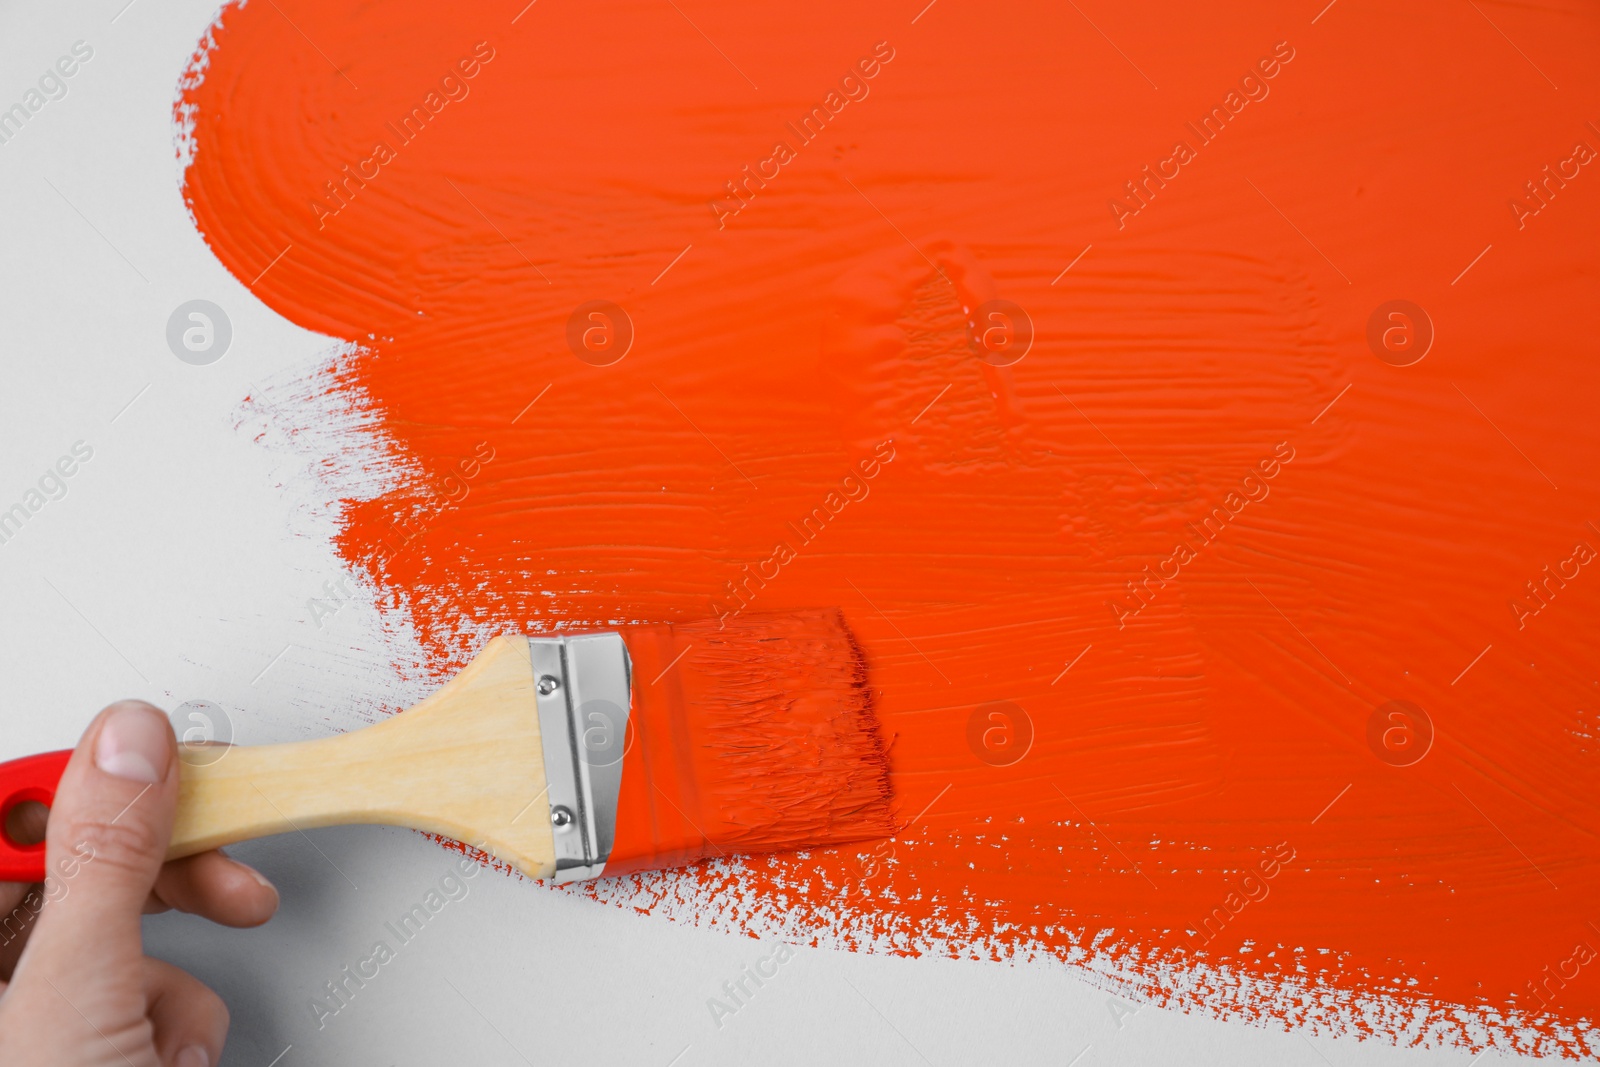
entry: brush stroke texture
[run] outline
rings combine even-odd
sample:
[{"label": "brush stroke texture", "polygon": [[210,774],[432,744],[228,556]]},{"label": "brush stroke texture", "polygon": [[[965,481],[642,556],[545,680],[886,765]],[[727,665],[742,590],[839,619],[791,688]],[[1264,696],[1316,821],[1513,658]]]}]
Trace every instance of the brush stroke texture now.
[{"label": "brush stroke texture", "polygon": [[[1420,1044],[1594,1055],[1600,968],[1573,964],[1577,944],[1600,948],[1596,719],[1600,578],[1583,567],[1521,628],[1509,604],[1582,541],[1600,548],[1596,423],[1600,176],[1587,166],[1521,221],[1509,202],[1582,140],[1598,148],[1600,15],[1588,4],[1287,7],[1243,0],[1217,5],[965,5],[823,4],[537,4],[448,12],[428,3],[229,4],[201,43],[175,106],[186,199],[198,229],[233,275],[288,319],[348,343],[301,419],[342,397],[353,422],[378,425],[406,476],[343,506],[339,551],[413,621],[443,671],[466,660],[477,634],[700,618],[731,607],[728,588],[787,542],[795,558],[746,594],[754,611],[840,605],[871,662],[903,830],[887,845],[703,866],[590,886],[596,898],[718,926],[881,951],[1066,962],[1127,995],[1238,1019]],[[1287,46],[1294,58],[1132,216],[1110,206],[1255,67]],[[494,56],[330,216],[324,182],[341,181],[483,41]],[[1396,369],[1367,350],[1367,316],[1395,297],[1423,304],[1438,332],[1423,362]],[[567,316],[597,298],[625,306],[638,336],[620,364],[594,368],[566,350]],[[1038,337],[1020,364],[991,367],[967,343],[972,310],[997,297],[1028,309]],[[1421,763],[1394,768],[1367,747],[1367,719],[1394,698],[1424,707],[1438,735]],[[1033,746],[1009,767],[982,761],[967,744],[973,709],[1000,700],[1026,710]],[[894,54],[810,144],[788,131],[882,41]],[[813,538],[795,529],[885,439],[896,457]],[[1129,618],[1110,607],[1182,540],[1195,554]],[[770,157],[784,138],[795,156],[731,218],[725,183]],[[1212,538],[1188,531],[1275,459],[1267,488]]]}]

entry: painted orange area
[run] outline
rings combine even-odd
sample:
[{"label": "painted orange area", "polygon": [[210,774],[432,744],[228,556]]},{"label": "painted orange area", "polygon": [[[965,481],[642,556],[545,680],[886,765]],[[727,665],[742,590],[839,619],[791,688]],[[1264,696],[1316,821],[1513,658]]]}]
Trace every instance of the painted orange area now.
[{"label": "painted orange area", "polygon": [[400,486],[343,505],[339,552],[418,629],[441,671],[465,661],[482,635],[839,606],[861,642],[890,750],[900,832],[893,841],[594,886],[596,896],[682,917],[874,950],[1065,962],[1128,996],[1243,1019],[1422,1044],[1595,1054],[1589,1023],[1600,1008],[1600,672],[1600,475],[1597,471],[1600,12],[1588,5],[972,4],[499,3],[448,12],[434,4],[279,1],[225,7],[184,81],[176,111],[191,158],[183,183],[198,229],[231,273],[285,318],[350,343],[316,385],[390,441]]}]

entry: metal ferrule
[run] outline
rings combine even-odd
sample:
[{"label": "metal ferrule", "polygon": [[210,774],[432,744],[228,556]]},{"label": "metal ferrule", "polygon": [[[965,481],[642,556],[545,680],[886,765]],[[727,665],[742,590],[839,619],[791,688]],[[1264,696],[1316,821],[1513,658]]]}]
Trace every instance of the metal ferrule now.
[{"label": "metal ferrule", "polygon": [[612,850],[631,696],[631,664],[625,644],[617,632],[566,637],[529,638],[550,813],[556,856],[555,883],[600,877]]}]

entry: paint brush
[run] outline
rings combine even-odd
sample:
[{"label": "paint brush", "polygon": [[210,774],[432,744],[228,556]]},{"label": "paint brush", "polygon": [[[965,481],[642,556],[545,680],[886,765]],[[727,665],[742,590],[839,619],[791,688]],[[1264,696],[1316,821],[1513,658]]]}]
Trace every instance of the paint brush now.
[{"label": "paint brush", "polygon": [[[493,639],[453,680],[413,707],[374,725],[330,738],[275,745],[227,747],[182,745],[179,807],[168,856],[172,859],[255,837],[338,824],[373,823],[407,827],[450,837],[494,855],[531,877],[566,881],[683,864],[709,857],[821,847],[893,833],[886,755],[872,709],[863,656],[837,610],[750,614],[719,622],[641,626],[617,632]],[[13,806],[30,800],[50,804],[70,751],[27,757],[0,766],[0,879],[36,882],[44,877],[43,844],[17,844],[3,828]]]}]

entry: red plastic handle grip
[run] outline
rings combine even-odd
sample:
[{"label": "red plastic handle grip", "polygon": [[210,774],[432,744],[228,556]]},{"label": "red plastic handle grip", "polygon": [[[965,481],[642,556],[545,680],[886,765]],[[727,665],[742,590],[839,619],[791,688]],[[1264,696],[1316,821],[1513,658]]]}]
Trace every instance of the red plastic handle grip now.
[{"label": "red plastic handle grip", "polygon": [[29,845],[20,844],[12,840],[6,829],[6,822],[13,808],[25,802],[36,801],[48,806],[52,805],[58,784],[73,750],[63,750],[20,758],[0,765],[0,882],[37,882],[45,879],[45,845],[43,841]]}]

